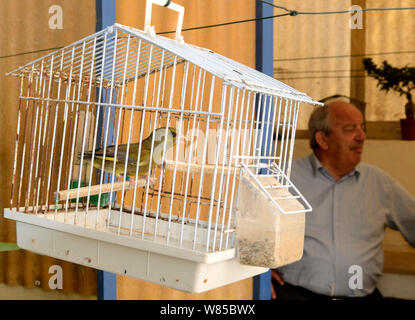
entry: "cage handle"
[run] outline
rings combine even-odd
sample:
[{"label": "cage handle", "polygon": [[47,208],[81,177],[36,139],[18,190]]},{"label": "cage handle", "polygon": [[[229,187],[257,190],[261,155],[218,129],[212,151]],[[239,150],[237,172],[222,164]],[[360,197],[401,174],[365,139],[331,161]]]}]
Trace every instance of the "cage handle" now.
[{"label": "cage handle", "polygon": [[166,7],[174,11],[178,12],[178,16],[176,28],[175,40],[182,43],[184,42],[183,38],[181,34],[182,27],[184,14],[184,7],[175,3],[171,2],[171,0],[147,0],[146,3],[144,31],[150,33],[151,35],[155,35],[155,30],[154,26],[151,26],[152,5],[155,4]]}]

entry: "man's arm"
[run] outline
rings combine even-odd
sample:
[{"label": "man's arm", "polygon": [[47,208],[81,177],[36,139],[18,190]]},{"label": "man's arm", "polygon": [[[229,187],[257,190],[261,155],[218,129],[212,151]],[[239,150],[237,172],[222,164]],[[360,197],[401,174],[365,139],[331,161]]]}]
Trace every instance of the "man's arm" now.
[{"label": "man's arm", "polygon": [[399,230],[407,242],[413,247],[415,247],[415,198],[399,183],[391,178],[390,179],[390,184],[386,195],[390,200],[390,210],[387,214],[387,226],[395,230]]}]

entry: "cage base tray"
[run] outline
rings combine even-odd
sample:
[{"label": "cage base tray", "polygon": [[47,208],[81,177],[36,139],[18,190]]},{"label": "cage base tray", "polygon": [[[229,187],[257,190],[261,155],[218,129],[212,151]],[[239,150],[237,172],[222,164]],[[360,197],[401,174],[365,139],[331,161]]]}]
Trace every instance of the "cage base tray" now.
[{"label": "cage base tray", "polygon": [[202,252],[146,239],[141,239],[111,233],[60,221],[42,214],[38,215],[23,213],[16,210],[4,209],[4,217],[16,221],[17,243],[20,248],[33,252],[82,265],[154,283],[187,292],[198,293],[206,291],[266,272],[268,268],[244,265],[240,264],[234,248],[216,252]]}]

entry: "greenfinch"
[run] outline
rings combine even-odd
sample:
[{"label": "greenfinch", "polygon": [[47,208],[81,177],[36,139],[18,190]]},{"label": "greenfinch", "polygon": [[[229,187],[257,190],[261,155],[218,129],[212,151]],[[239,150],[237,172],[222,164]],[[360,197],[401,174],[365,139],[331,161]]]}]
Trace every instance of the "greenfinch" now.
[{"label": "greenfinch", "polygon": [[[126,175],[130,178],[136,176],[137,166],[139,164],[138,176],[147,176],[149,173],[149,166],[153,169],[161,164],[164,146],[164,142],[166,139],[166,152],[176,144],[176,129],[168,127],[163,127],[155,130],[146,138],[141,142],[141,152],[139,157],[139,161],[137,161],[140,143],[136,143],[130,144],[128,152],[128,159]],[[124,176],[125,165],[127,152],[127,144],[119,144],[117,150],[115,168],[115,175],[119,177]],[[106,146],[104,166],[103,169],[104,171],[112,174],[114,166],[115,145]],[[95,149],[93,165],[95,168],[102,169],[102,163],[104,155],[104,148]],[[92,158],[92,151],[88,151],[83,154],[84,161],[91,162]],[[151,152],[153,137],[154,139],[153,152]],[[78,162],[79,163],[81,154],[79,155]],[[152,157],[150,162],[150,153]]]}]

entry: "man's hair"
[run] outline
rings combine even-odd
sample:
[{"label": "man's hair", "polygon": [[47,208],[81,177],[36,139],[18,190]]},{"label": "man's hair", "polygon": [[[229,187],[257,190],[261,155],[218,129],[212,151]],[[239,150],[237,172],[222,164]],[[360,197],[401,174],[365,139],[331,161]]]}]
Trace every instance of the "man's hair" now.
[{"label": "man's hair", "polygon": [[317,131],[321,131],[328,135],[330,134],[331,130],[331,126],[329,114],[329,109],[330,105],[337,103],[347,103],[354,106],[359,110],[356,106],[349,97],[342,95],[336,95],[329,97],[325,98],[319,101],[324,103],[324,107],[317,107],[312,113],[309,119],[308,125],[309,137],[309,142],[310,146],[313,150],[317,150],[319,147],[315,137]]},{"label": "man's hair", "polygon": [[354,105],[350,101],[347,97],[343,96],[334,96],[320,101],[325,103],[323,107],[317,107],[312,113],[309,119],[308,126],[310,147],[314,150],[318,149],[319,147],[315,137],[317,131],[321,131],[328,135],[331,131],[331,125],[329,115],[329,106],[332,104],[344,102]]},{"label": "man's hair", "polygon": [[314,150],[318,149],[319,145],[316,140],[315,136],[317,131],[321,131],[328,135],[330,133],[331,129],[329,115],[329,108],[327,104],[322,107],[317,107],[312,113],[309,119],[308,123],[309,139],[310,147]]}]

